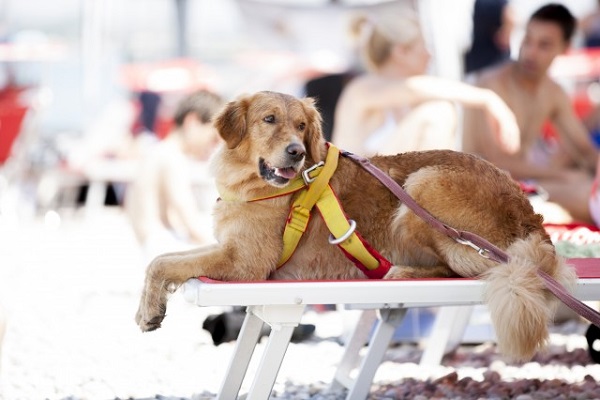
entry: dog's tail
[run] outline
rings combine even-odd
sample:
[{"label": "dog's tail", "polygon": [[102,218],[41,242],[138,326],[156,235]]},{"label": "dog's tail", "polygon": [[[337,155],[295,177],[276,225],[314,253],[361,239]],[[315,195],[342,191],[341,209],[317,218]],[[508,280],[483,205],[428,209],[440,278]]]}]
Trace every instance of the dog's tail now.
[{"label": "dog's tail", "polygon": [[545,345],[548,338],[548,326],[552,321],[557,303],[556,299],[546,288],[543,281],[536,272],[541,269],[568,288],[572,287],[576,277],[574,269],[564,263],[564,259],[556,254],[553,246],[537,232],[524,239],[515,242],[506,250],[512,259],[507,263],[498,265],[488,270],[484,276],[487,282],[485,297],[496,333],[499,351],[515,361],[529,360]]}]

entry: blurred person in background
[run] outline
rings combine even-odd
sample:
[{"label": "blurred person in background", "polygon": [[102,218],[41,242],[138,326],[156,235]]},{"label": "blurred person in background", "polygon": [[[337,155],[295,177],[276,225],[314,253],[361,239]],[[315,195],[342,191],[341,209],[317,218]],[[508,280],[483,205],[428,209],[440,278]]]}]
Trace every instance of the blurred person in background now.
[{"label": "blurred person in background", "polygon": [[581,30],[583,37],[583,45],[587,48],[600,48],[600,0],[596,1],[596,6],[594,10],[582,18],[579,22],[579,29]]},{"label": "blurred person in background", "polygon": [[502,100],[491,90],[478,88],[455,80],[426,75],[430,58],[416,15],[409,13],[388,13],[359,15],[352,21],[351,30],[359,42],[368,71],[354,79],[345,86],[336,108],[332,141],[342,149],[366,155],[381,154],[394,154],[406,151],[436,149],[458,149],[459,141],[457,137],[458,115],[455,102],[467,107],[474,107],[484,110],[491,130],[495,131],[494,142],[508,152],[516,152],[519,141],[519,132],[514,115]]},{"label": "blurred person in background", "polygon": [[[125,207],[130,218],[136,235],[148,260],[161,253],[186,249],[211,240],[212,235],[209,211],[212,204],[218,197],[208,177],[208,161],[221,140],[212,124],[212,118],[224,104],[220,96],[208,90],[200,90],[184,98],[178,105],[173,118],[174,128],[165,138],[146,149],[139,166],[139,170],[131,186],[127,189]],[[197,195],[194,190],[195,186],[203,191]]]},{"label": "blurred person in background", "polygon": [[473,23],[471,45],[469,49],[464,56],[464,72],[466,76],[473,74],[482,69],[509,60],[510,56],[510,40],[515,22],[514,10],[510,5],[508,0],[475,0],[472,18]]},{"label": "blurred person in background", "polygon": [[[480,113],[469,110],[465,113],[465,127],[463,135],[463,150],[478,154],[510,173],[514,179],[528,182],[547,192],[548,202],[541,203],[538,211],[543,214],[547,222],[563,223],[576,222],[590,223],[591,219],[588,204],[598,152],[581,120],[576,115],[568,95],[560,85],[549,77],[548,70],[555,57],[565,52],[568,48],[576,26],[576,20],[567,8],[559,4],[547,4],[534,12],[527,23],[525,35],[521,44],[518,59],[483,71],[475,83],[479,86],[494,91],[506,102],[516,115],[521,134],[520,151],[510,154],[501,147],[493,145],[494,136],[482,123]],[[549,147],[543,136],[544,125],[550,121],[557,132],[558,146],[554,149]]]}]

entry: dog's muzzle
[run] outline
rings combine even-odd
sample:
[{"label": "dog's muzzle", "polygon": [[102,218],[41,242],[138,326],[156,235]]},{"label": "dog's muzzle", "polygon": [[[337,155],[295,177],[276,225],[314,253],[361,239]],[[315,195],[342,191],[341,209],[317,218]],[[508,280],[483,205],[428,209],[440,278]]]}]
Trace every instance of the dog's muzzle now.
[{"label": "dog's muzzle", "polygon": [[290,180],[296,177],[304,164],[306,156],[306,149],[302,144],[296,143],[292,143],[286,147],[285,151],[284,162],[280,163],[283,165],[277,165],[268,161],[263,158],[259,158],[259,172],[261,177],[270,184],[277,187],[282,187],[288,184]]}]

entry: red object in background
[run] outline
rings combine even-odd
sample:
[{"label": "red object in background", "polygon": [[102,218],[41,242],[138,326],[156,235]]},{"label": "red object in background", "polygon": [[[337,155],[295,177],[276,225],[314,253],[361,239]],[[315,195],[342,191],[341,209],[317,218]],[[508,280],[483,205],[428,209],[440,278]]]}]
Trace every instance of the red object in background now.
[{"label": "red object in background", "polygon": [[158,138],[162,140],[163,139],[170,133],[173,128],[174,123],[172,119],[165,119],[159,118],[155,123],[155,130]]},{"label": "red object in background", "polygon": [[[166,118],[158,114],[157,117],[154,121],[153,127],[151,131],[155,134],[158,139],[162,140],[170,133],[173,128],[174,122],[172,118]],[[144,125],[141,119],[142,109],[142,105],[140,101],[136,99],[133,102],[135,113],[135,118],[130,129],[134,136],[139,134],[144,131]]]},{"label": "red object in background", "polygon": [[[595,106],[589,96],[587,89],[589,83],[600,80],[600,49],[596,48],[583,48],[572,50],[565,54],[558,56],[553,63],[550,70],[550,75],[556,78],[575,82],[575,89],[571,96],[572,105],[577,116],[582,119],[592,112]],[[557,139],[557,132],[553,125],[548,121],[544,125],[542,129],[545,140]]]},{"label": "red object in background", "polygon": [[0,90],[0,164],[3,164],[8,158],[15,140],[20,132],[23,120],[27,110],[27,106],[20,101],[20,96],[25,89],[21,87],[10,86]]},{"label": "red object in background", "polygon": [[[214,90],[218,77],[217,73],[210,67],[195,60],[182,58],[166,60],[152,63],[138,63],[125,65],[122,69],[122,83],[133,93],[138,95],[134,102],[136,113],[136,118],[131,129],[132,133],[136,135],[145,130],[153,132],[157,138],[162,139],[167,136],[173,127],[172,113],[174,112],[173,105],[177,103],[170,100],[182,97],[186,94],[201,89]],[[143,102],[140,101],[139,95],[144,92],[153,93],[161,98],[162,105],[156,111],[152,123],[148,121],[143,121],[144,117]]]},{"label": "red object in background", "polygon": [[[571,100],[575,114],[579,119],[583,119],[587,116],[593,111],[594,107],[587,93],[587,92],[580,91],[571,96]],[[558,134],[556,129],[550,121],[546,121],[542,128],[542,132],[544,139],[549,140],[554,140],[558,138]]]},{"label": "red object in background", "polygon": [[564,241],[579,245],[588,244],[596,244],[600,243],[600,229],[594,225],[582,223],[560,224],[555,224],[545,223],[544,228],[554,243],[561,241]]},{"label": "red object in background", "polygon": [[[163,139],[170,133],[173,128],[174,123],[172,119],[158,118],[155,120],[153,132],[159,140]],[[136,135],[142,132],[141,125],[139,119],[140,118],[136,118],[131,129],[134,135]],[[135,113],[139,116],[139,111]]]}]

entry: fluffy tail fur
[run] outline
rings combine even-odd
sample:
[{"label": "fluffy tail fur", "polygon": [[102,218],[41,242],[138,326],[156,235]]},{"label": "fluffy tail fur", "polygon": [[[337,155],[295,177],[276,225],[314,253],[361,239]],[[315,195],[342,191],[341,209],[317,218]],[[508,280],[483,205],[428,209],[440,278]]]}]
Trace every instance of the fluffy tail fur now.
[{"label": "fluffy tail fur", "polygon": [[574,269],[564,263],[564,259],[556,254],[553,246],[542,238],[540,234],[533,234],[525,239],[516,241],[507,250],[511,258],[509,262],[491,268],[485,275],[487,286],[484,299],[488,305],[498,341],[499,351],[515,361],[529,360],[545,345],[548,338],[548,326],[552,320],[557,303],[556,298],[546,289],[542,280],[537,274],[538,267],[568,288],[572,287],[576,277]]}]

